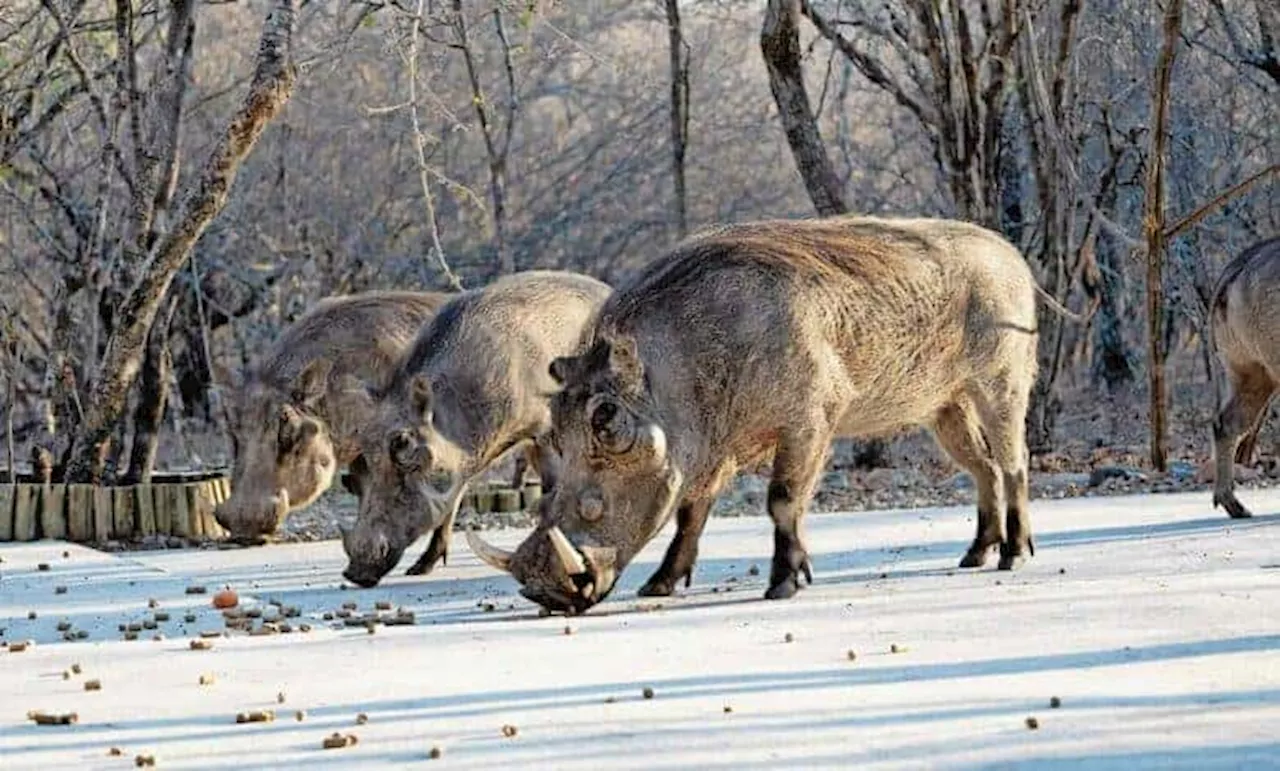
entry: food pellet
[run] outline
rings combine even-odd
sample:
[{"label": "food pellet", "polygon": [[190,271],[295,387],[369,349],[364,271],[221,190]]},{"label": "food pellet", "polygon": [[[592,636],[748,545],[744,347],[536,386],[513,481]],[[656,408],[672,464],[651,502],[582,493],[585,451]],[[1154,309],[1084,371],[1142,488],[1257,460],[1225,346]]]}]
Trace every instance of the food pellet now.
[{"label": "food pellet", "polygon": [[652,699],[654,696],[654,690],[650,687],[645,687],[642,692],[643,699]]},{"label": "food pellet", "polygon": [[11,653],[18,653],[26,651],[28,647],[28,642],[24,641],[12,642],[8,644],[8,651]]},{"label": "food pellet", "polygon": [[73,674],[80,674],[82,671],[82,666],[78,663],[73,663],[70,668]]},{"label": "food pellet", "polygon": [[193,613],[188,613],[184,615],[184,623],[195,623],[197,616]]},{"label": "food pellet", "polygon": [[135,767],[152,767],[156,765],[155,756],[148,754],[144,755],[140,754],[135,757]]},{"label": "food pellet", "polygon": [[904,646],[895,643],[890,645],[890,653],[901,653],[906,652],[907,648]]},{"label": "food pellet", "polygon": [[343,735],[337,732],[333,733],[322,741],[322,747],[325,749],[336,749],[354,745],[358,742],[357,738],[351,734]]},{"label": "food pellet", "polygon": [[276,699],[278,704],[283,704],[286,699],[286,694],[282,691],[277,693]]},{"label": "food pellet", "polygon": [[518,733],[518,729],[515,725],[505,724],[502,728],[502,732],[505,737],[510,738],[515,737]]},{"label": "food pellet", "polygon": [[197,585],[195,586],[189,586],[185,588],[185,593],[189,595],[204,594],[206,593],[206,587]]},{"label": "food pellet", "polygon": [[72,674],[69,669],[62,672],[62,677],[64,680],[68,680],[71,678]]},{"label": "food pellet", "polygon": [[271,722],[275,720],[275,714],[273,710],[255,710],[251,711],[238,713],[236,717],[236,723]]},{"label": "food pellet", "polygon": [[361,712],[357,714],[356,719],[356,725],[362,725],[367,723],[369,718],[366,713]]},{"label": "food pellet", "polygon": [[429,753],[429,759],[440,759],[443,754],[443,749],[439,746],[433,746]]},{"label": "food pellet", "polygon": [[222,636],[222,633],[216,630],[205,630],[200,632],[200,637],[204,639],[214,639]]},{"label": "food pellet", "polygon": [[308,633],[313,629],[310,625],[306,623],[299,625],[298,630],[303,633]]},{"label": "food pellet", "polygon": [[69,558],[70,556],[70,552],[65,550],[62,553],[62,557],[65,558]]},{"label": "food pellet", "polygon": [[355,611],[358,607],[358,603],[353,601],[349,601],[343,603],[341,607],[346,610]]},{"label": "food pellet", "polygon": [[1061,704],[1061,699],[1057,696],[1053,696],[1050,700],[1050,708],[1060,708]]},{"label": "food pellet", "polygon": [[148,598],[148,608],[154,609],[158,607],[158,601],[154,598]]},{"label": "food pellet", "polygon": [[729,714],[733,712],[733,709],[731,705],[724,705],[723,710],[724,714]]},{"label": "food pellet", "polygon": [[1038,719],[1034,717],[1027,717],[1025,722],[1028,729],[1032,730],[1036,730],[1039,726]]},{"label": "food pellet", "polygon": [[33,711],[28,713],[28,718],[39,725],[70,725],[78,722],[78,714],[74,712],[70,713],[56,714],[51,714],[40,711]]},{"label": "food pellet", "polygon": [[392,609],[392,603],[385,601],[377,601],[375,604],[375,609],[381,611],[388,611]]},{"label": "food pellet", "polygon": [[34,620],[38,617],[36,611],[33,610],[28,612],[27,616],[28,620]]},{"label": "food pellet", "polygon": [[213,643],[207,639],[194,639],[190,641],[190,650],[209,650],[213,648]]},{"label": "food pellet", "polygon": [[849,649],[846,654],[848,660],[852,661],[856,660],[857,656],[856,651],[852,649]]},{"label": "food pellet", "polygon": [[57,631],[64,632],[70,630],[72,625],[69,621],[60,621],[56,626]]},{"label": "food pellet", "polygon": [[334,614],[331,612],[326,612],[322,615],[322,619],[326,621],[330,621],[334,620]]},{"label": "food pellet", "polygon": [[63,585],[55,586],[55,594],[62,595],[67,593],[67,587]]},{"label": "food pellet", "polygon": [[306,712],[303,710],[297,710],[294,715],[297,722],[302,722],[306,717]]},{"label": "food pellet", "polygon": [[51,566],[47,563],[38,563],[37,568],[40,571],[49,571]]},{"label": "food pellet", "polygon": [[563,630],[563,634],[567,636],[571,635],[575,632],[572,627],[568,625],[566,625]]},{"label": "food pellet", "polygon": [[108,751],[109,756],[117,757],[123,755],[123,751],[118,747],[111,747]]},{"label": "food pellet", "polygon": [[758,566],[753,564],[749,567],[748,571],[748,575],[753,576],[757,576],[760,574],[760,570]]},{"label": "food pellet", "polygon": [[789,643],[794,642],[794,636],[791,632],[787,632],[784,636],[784,642]]},{"label": "food pellet", "polygon": [[214,684],[215,680],[214,675],[210,674],[200,674],[198,681],[199,685],[204,686],[210,685]]},{"label": "food pellet", "polygon": [[157,622],[166,622],[170,620],[171,616],[168,612],[159,611],[154,614],[154,620]]},{"label": "food pellet", "polygon": [[92,679],[84,682],[83,686],[85,691],[97,691],[101,690],[101,681],[97,679]]},{"label": "food pellet", "polygon": [[89,632],[86,630],[81,629],[76,631],[74,635],[75,639],[79,640],[83,640],[88,638]]},{"label": "food pellet", "polygon": [[126,641],[136,641],[138,638],[138,632],[126,631],[124,634],[122,639]]}]

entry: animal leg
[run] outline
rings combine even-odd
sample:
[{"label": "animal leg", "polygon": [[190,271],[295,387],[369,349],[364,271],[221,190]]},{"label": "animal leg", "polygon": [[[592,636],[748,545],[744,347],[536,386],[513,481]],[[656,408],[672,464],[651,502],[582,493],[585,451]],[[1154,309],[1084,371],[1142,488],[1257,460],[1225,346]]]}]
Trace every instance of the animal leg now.
[{"label": "animal leg", "polygon": [[432,537],[427,547],[415,563],[406,571],[406,575],[415,576],[429,574],[438,560],[447,566],[447,556],[452,538],[454,522],[462,500],[462,490],[456,494],[450,506],[449,513],[444,520],[433,532]]},{"label": "animal leg", "polygon": [[1276,385],[1260,366],[1231,370],[1231,396],[1219,412],[1213,426],[1214,442],[1215,472],[1213,503],[1215,508],[1221,505],[1231,518],[1244,518],[1252,516],[1250,511],[1239,501],[1234,492],[1234,457],[1242,434],[1257,427],[1275,391]]},{"label": "animal leg", "polygon": [[683,578],[687,588],[691,583],[693,568],[697,558],[698,542],[706,523],[714,499],[684,501],[676,511],[678,531],[670,544],[659,568],[638,591],[639,596],[651,597],[671,595],[676,584]]},{"label": "animal leg", "polygon": [[1006,511],[1005,538],[1001,543],[999,570],[1013,570],[1022,565],[1026,559],[1034,555],[1034,545],[1029,519],[1029,451],[1026,440],[1025,421],[1033,378],[1011,377],[1010,373],[998,379],[991,390],[976,400],[982,422],[982,429],[993,459],[1001,472]]},{"label": "animal leg", "polygon": [[769,588],[765,594],[765,599],[788,599],[800,589],[799,576],[802,572],[808,583],[812,583],[812,568],[803,540],[803,517],[821,471],[830,445],[830,435],[826,432],[811,429],[802,433],[789,432],[780,437],[775,454],[775,460],[767,496],[769,513],[774,523],[774,545]]},{"label": "animal leg", "polygon": [[934,421],[934,434],[939,444],[952,459],[973,477],[977,494],[977,525],[975,538],[959,564],[961,568],[978,568],[985,564],[992,547],[997,547],[1004,542],[1004,531],[1001,513],[1005,508],[1005,490],[1001,471],[994,461],[980,429],[974,406],[967,398],[940,410]]}]

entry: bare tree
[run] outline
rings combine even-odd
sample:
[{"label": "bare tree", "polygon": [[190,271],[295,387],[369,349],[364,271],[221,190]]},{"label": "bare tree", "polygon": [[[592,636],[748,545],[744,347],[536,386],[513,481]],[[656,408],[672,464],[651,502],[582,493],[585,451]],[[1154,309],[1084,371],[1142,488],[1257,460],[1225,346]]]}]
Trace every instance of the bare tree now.
[{"label": "bare tree", "polygon": [[1148,335],[1151,441],[1150,445],[1151,463],[1158,471],[1164,471],[1167,464],[1168,441],[1165,351],[1162,324],[1164,318],[1163,267],[1165,244],[1164,230],[1165,160],[1168,135],[1169,96],[1172,72],[1181,26],[1182,0],[1166,0],[1163,18],[1163,42],[1154,74],[1150,148],[1148,152],[1144,194],[1144,222],[1147,269],[1147,319]]},{"label": "bare tree", "polygon": [[128,393],[142,364],[148,334],[167,289],[206,227],[224,206],[237,172],[263,130],[288,101],[296,79],[296,70],[290,56],[298,0],[278,0],[272,4],[264,22],[255,71],[248,94],[204,168],[203,173],[184,201],[183,211],[172,230],[157,241],[140,267],[138,280],[124,298],[114,322],[84,415],[73,436],[66,472],[68,481],[91,482],[101,478],[111,437],[124,410]]},{"label": "bare tree", "polygon": [[688,233],[688,207],[686,187],[685,160],[688,142],[689,120],[689,48],[683,37],[678,0],[664,0],[668,35],[671,82],[671,94],[670,98],[672,165],[675,209],[678,235],[682,238]]}]

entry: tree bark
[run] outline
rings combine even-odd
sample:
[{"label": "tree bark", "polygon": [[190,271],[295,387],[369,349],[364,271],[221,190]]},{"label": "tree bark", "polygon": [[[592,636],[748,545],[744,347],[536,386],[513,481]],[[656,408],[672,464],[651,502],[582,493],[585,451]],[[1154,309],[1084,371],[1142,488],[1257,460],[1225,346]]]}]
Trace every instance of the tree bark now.
[{"label": "tree bark", "polygon": [[800,14],[800,0],[768,0],[761,35],[761,49],[768,71],[771,90],[797,166],[813,204],[821,217],[847,213],[848,207],[843,197],[842,186],[824,146],[804,84],[798,26]]},{"label": "tree bark", "polygon": [[687,195],[686,190],[685,162],[688,138],[689,116],[689,61],[688,48],[683,38],[678,0],[665,0],[665,5],[670,51],[671,89],[670,103],[673,181],[678,234],[683,239],[688,233]]},{"label": "tree bark", "polygon": [[173,371],[173,363],[169,340],[169,332],[180,297],[180,293],[170,293],[168,305],[161,317],[152,324],[146,348],[134,418],[134,431],[128,469],[124,484],[149,484],[158,448],[160,432],[169,396],[169,386]]},{"label": "tree bark", "polygon": [[149,331],[171,282],[207,226],[224,206],[239,168],[268,123],[280,112],[291,94],[297,75],[290,54],[298,0],[275,0],[264,21],[255,71],[247,96],[233,118],[185,202],[182,215],[172,230],[156,244],[143,267],[138,281],[126,297],[117,314],[84,415],[74,435],[67,472],[69,482],[94,482],[100,480],[111,432],[125,409],[127,394],[139,372]]},{"label": "tree bark", "polygon": [[1164,210],[1165,160],[1168,131],[1169,98],[1171,75],[1181,28],[1182,0],[1167,0],[1163,21],[1163,42],[1155,67],[1151,128],[1151,143],[1147,161],[1144,190],[1144,227],[1146,239],[1147,301],[1151,443],[1150,456],[1153,467],[1160,472],[1166,470],[1168,433],[1164,335],[1162,329],[1164,318],[1163,264],[1165,247],[1165,214]]}]

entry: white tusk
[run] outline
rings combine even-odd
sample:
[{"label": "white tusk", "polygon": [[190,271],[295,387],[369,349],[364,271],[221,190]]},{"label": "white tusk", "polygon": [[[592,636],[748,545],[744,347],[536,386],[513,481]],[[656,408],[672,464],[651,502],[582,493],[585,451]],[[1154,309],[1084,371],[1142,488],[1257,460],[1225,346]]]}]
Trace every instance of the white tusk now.
[{"label": "white tusk", "polygon": [[281,487],[278,491],[275,497],[275,512],[278,522],[282,522],[289,512],[290,508],[290,499],[287,489]]},{"label": "white tusk", "polygon": [[491,566],[504,572],[511,572],[510,565],[512,553],[499,548],[486,542],[474,530],[467,530],[465,533],[468,546],[480,559]]},{"label": "white tusk", "polygon": [[557,525],[548,530],[548,535],[560,561],[569,575],[580,575],[587,572],[587,568],[581,555]]}]

